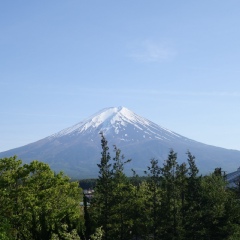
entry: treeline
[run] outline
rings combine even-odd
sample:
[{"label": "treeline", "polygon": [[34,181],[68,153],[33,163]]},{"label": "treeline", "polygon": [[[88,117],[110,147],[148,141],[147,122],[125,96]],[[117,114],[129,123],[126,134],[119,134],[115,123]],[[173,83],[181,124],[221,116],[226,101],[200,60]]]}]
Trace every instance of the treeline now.
[{"label": "treeline", "polygon": [[[100,228],[104,235],[103,239],[108,240],[118,239],[121,240],[136,239],[187,240],[203,240],[240,239],[240,203],[237,193],[226,187],[226,182],[219,169],[207,176],[201,176],[195,163],[195,157],[189,152],[186,154],[187,162],[180,164],[177,161],[177,155],[172,149],[169,153],[168,157],[161,167],[156,159],[152,159],[146,173],[147,179],[138,185],[132,184],[130,180],[124,173],[124,167],[127,162],[121,154],[121,151],[115,147],[115,154],[112,159],[109,153],[109,148],[106,139],[102,135],[102,157],[99,166],[99,176],[96,184],[94,196],[91,206],[87,211],[86,232],[90,233]],[[134,174],[136,179],[138,179],[138,175]]]},{"label": "treeline", "polygon": [[[124,167],[130,160],[125,160],[118,148],[114,146],[114,156],[110,157],[108,142],[102,134],[101,144],[102,148],[101,159],[98,165],[99,175],[96,180],[82,181],[88,189],[94,187],[94,196],[91,201],[83,194],[78,182],[71,182],[69,178],[62,173],[56,174],[50,169],[48,165],[37,161],[23,165],[16,157],[0,159],[0,239],[8,240],[13,239],[73,240],[141,240],[145,239],[178,240],[235,240],[240,239],[240,203],[238,191],[227,188],[226,182],[219,169],[207,176],[201,176],[195,163],[195,158],[189,151],[186,156],[186,163],[178,164],[177,155],[172,149],[161,167],[156,159],[152,159],[145,173],[145,177],[141,178],[133,171],[133,177],[129,178],[124,173]],[[84,206],[80,206],[80,202],[84,202]]]}]

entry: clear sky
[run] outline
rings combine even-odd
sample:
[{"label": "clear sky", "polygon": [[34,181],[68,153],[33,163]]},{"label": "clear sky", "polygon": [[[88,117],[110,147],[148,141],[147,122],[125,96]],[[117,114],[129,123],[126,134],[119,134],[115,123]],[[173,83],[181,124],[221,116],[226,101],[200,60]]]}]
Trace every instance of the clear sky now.
[{"label": "clear sky", "polygon": [[187,0],[183,1],[175,0],[122,0],[118,1],[108,0],[44,0],[38,1],[22,0],[20,1],[0,1],[0,152],[24,145],[41,139],[79,122],[105,107],[124,106],[158,124],[191,139],[217,146],[240,150],[240,0],[205,0],[197,1]]}]

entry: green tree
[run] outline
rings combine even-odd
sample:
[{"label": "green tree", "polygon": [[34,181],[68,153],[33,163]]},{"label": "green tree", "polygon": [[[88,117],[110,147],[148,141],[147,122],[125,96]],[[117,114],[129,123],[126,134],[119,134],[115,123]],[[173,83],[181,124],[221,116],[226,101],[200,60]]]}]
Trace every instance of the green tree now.
[{"label": "green tree", "polygon": [[112,177],[113,179],[112,168],[112,164],[110,163],[111,157],[109,151],[108,143],[103,134],[104,133],[100,133],[101,135],[101,145],[102,149],[101,156],[101,161],[97,165],[99,169],[99,175],[96,183],[93,201],[92,200],[91,207],[91,214],[93,222],[93,226],[97,228],[101,226],[104,233],[104,240],[109,240],[109,229],[111,224],[110,220],[111,212],[111,203],[113,188],[113,184]]},{"label": "green tree", "polygon": [[[238,213],[239,217],[239,209],[236,213],[232,213],[230,205],[232,197],[230,191],[226,187],[226,183],[222,177],[214,174],[206,176],[202,179],[201,183],[202,191],[202,195],[199,203],[201,206],[201,216],[199,219],[198,223],[201,227],[198,232],[199,232],[199,239],[226,239],[231,236],[232,232],[232,228],[234,223],[233,218]],[[229,214],[229,210],[231,213],[232,215]]]},{"label": "green tree", "polygon": [[129,213],[131,217],[132,224],[132,230],[131,228],[132,235],[131,239],[135,239],[136,240],[140,239],[144,239],[148,236],[149,230],[149,214],[148,216],[149,209],[146,203],[148,203],[149,199],[150,199],[149,192],[149,187],[146,181],[140,181],[139,177],[133,170],[134,174],[134,175],[132,179],[132,182],[136,184],[132,185],[131,197],[128,202],[130,207],[129,212]]},{"label": "green tree", "polygon": [[110,218],[111,222],[111,229],[110,233],[111,235],[111,239],[122,240],[129,239],[131,234],[132,220],[131,222],[130,211],[131,207],[129,203],[131,202],[132,198],[132,186],[129,180],[126,176],[124,172],[124,168],[125,164],[130,163],[130,159],[125,161],[124,155],[121,155],[121,150],[114,146],[115,157],[113,158],[112,171],[112,187],[113,185],[111,203],[112,209]]},{"label": "green tree", "polygon": [[145,171],[145,173],[148,176],[146,192],[145,193],[147,197],[143,199],[145,199],[144,203],[147,208],[147,212],[146,213],[148,217],[147,218],[148,231],[147,235],[152,236],[152,239],[159,239],[159,227],[161,215],[161,204],[162,204],[161,200],[162,194],[160,186],[161,180],[161,169],[158,164],[158,160],[154,159],[153,159],[149,162],[152,164],[148,167],[148,171]]},{"label": "green tree", "polygon": [[15,157],[5,158],[0,160],[0,186],[1,216],[9,221],[10,231],[14,239],[50,239],[53,233],[59,233],[63,224],[67,224],[69,232],[76,228],[80,233],[81,224],[84,222],[80,219],[83,215],[79,206],[81,198],[81,190],[78,186],[78,182],[70,182],[68,177],[66,177],[63,173],[55,174],[51,170],[47,164],[36,161],[22,165],[22,162]]},{"label": "green tree", "polygon": [[0,239],[3,240],[14,240],[14,239],[11,234],[11,228],[9,224],[7,219],[2,218],[2,215],[0,218]]},{"label": "green tree", "polygon": [[104,233],[102,229],[102,227],[100,227],[96,229],[95,233],[91,235],[91,240],[102,240],[104,235]]},{"label": "green tree", "polygon": [[187,174],[188,170],[185,162],[181,164],[177,164],[176,169],[176,184],[175,182],[176,188],[175,189],[176,195],[176,199],[175,201],[177,202],[176,207],[177,208],[175,212],[176,212],[177,217],[178,238],[179,240],[181,239],[185,239],[184,234],[185,236],[185,231],[184,227],[186,220],[185,206],[186,204],[186,197],[188,185],[188,178]]},{"label": "green tree", "polygon": [[76,230],[77,229],[74,229],[70,231],[69,230],[67,224],[63,224],[61,227],[60,232],[59,230],[58,234],[53,233],[51,237],[51,240],[81,240]]},{"label": "green tree", "polygon": [[201,207],[200,203],[202,196],[202,192],[203,190],[201,186],[202,177],[198,175],[199,171],[196,165],[195,160],[195,156],[194,156],[189,152],[191,151],[187,151],[188,160],[188,170],[187,187],[185,197],[185,203],[183,207],[184,217],[183,223],[185,231],[184,235],[186,239],[198,240],[199,230],[201,227],[198,222],[201,216]]},{"label": "green tree", "polygon": [[114,148],[115,155],[113,159],[111,158],[107,141],[101,132],[101,147],[102,145],[101,161],[98,165],[99,169],[99,176],[97,180],[95,189],[94,193],[94,197],[90,209],[90,214],[93,220],[93,225],[97,228],[102,227],[103,233],[104,233],[103,238],[104,240],[115,239],[120,239],[122,240],[130,238],[133,221],[130,216],[131,208],[130,202],[132,196],[133,187],[129,180],[126,176],[124,172],[124,165],[128,163],[130,160],[125,161],[123,155],[121,155],[121,151],[115,145]]},{"label": "green tree", "polygon": [[177,155],[173,150],[170,150],[168,157],[168,158],[164,163],[162,169],[161,167],[162,178],[161,187],[163,192],[162,199],[161,212],[163,217],[161,220],[161,232],[160,230],[161,235],[160,236],[167,240],[171,240],[178,239],[179,235],[178,228],[179,221],[178,223],[178,190],[176,182]]}]

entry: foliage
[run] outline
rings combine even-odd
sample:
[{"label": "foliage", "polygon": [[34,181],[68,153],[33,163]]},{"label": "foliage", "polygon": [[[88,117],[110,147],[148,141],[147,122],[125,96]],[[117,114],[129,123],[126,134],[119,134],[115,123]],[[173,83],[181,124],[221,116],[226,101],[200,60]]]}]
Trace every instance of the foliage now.
[{"label": "foliage", "polygon": [[152,234],[152,237],[154,240],[158,238],[159,232],[159,223],[160,225],[159,217],[162,199],[162,191],[160,187],[161,181],[161,169],[158,164],[158,160],[154,159],[153,158],[150,162],[151,166],[148,167],[148,171],[145,171],[145,174],[147,174],[148,178],[146,183],[141,185],[143,191],[144,188],[146,198],[144,198],[144,204],[146,207],[146,212],[147,216],[146,221],[147,229],[146,233],[149,234],[147,235]]},{"label": "foliage", "polygon": [[51,240],[58,240],[62,239],[67,240],[81,240],[78,234],[76,229],[74,229],[69,232],[68,230],[68,226],[65,224],[64,223],[61,227],[61,229],[58,233],[58,234],[53,233],[51,237]]},{"label": "foliage", "polygon": [[[234,189],[228,189],[221,168],[216,168],[214,172],[206,176],[201,176],[195,162],[195,158],[188,150],[187,155],[187,162],[179,164],[177,160],[177,154],[172,149],[161,167],[157,159],[151,159],[144,177],[139,177],[133,170],[133,176],[129,179],[124,172],[124,167],[130,160],[126,161],[120,150],[114,145],[114,157],[110,157],[108,143],[102,133],[101,143],[102,149],[98,179],[84,182],[88,184],[95,184],[93,201],[89,205],[79,186],[79,182],[71,182],[69,178],[62,173],[55,174],[46,163],[35,161],[23,165],[21,161],[14,157],[0,159],[0,239],[7,240],[19,239],[48,240],[128,240],[137,239],[146,240],[150,239],[155,240],[161,239],[166,240],[235,240],[240,238],[240,188]],[[84,207],[80,207],[80,201],[84,201]]]},{"label": "foliage", "polygon": [[124,169],[124,165],[130,160],[124,161],[124,157],[119,149],[114,145],[115,158],[111,159],[108,144],[102,133],[101,135],[102,155],[100,164],[98,164],[99,170],[99,177],[97,181],[95,189],[94,198],[91,205],[91,215],[96,228],[102,227],[103,233],[104,231],[103,239],[107,240],[110,239],[128,239],[131,233],[130,228],[132,224],[129,218],[129,212],[131,208],[129,204],[129,198],[132,190],[132,186],[123,171]]},{"label": "foliage", "polygon": [[0,239],[3,240],[13,240],[13,238],[10,233],[11,229],[7,219],[2,218],[2,215],[0,218],[1,218],[0,223],[1,223],[0,228]]},{"label": "foliage", "polygon": [[[105,152],[108,150],[106,139],[102,136],[102,141],[105,143],[101,157],[108,161],[102,162],[99,166],[101,172],[95,189],[96,197],[94,203],[90,208],[92,218],[98,216],[106,210],[105,202],[107,197],[108,201],[107,217],[102,221],[97,217],[95,228],[103,226],[104,232],[103,239],[162,239],[166,240],[203,239],[237,239],[240,231],[240,210],[239,201],[236,199],[238,195],[226,187],[226,183],[223,176],[215,173],[204,177],[198,174],[199,171],[195,163],[195,158],[188,150],[187,155],[187,163],[178,164],[177,159],[177,153],[170,149],[168,157],[161,168],[156,159],[152,159],[146,172],[146,176],[141,182],[136,173],[129,182],[124,173],[124,157],[120,158],[120,150],[115,147],[115,157],[111,160],[110,154]],[[103,176],[108,176],[103,182]],[[108,190],[104,187],[107,182]],[[103,174],[103,168],[107,173]]]},{"label": "foliage", "polygon": [[102,229],[102,227],[98,227],[100,228],[97,228],[95,233],[91,235],[91,240],[102,240],[104,233]]},{"label": "foliage", "polygon": [[57,234],[61,231],[62,225],[67,224],[69,231],[77,228],[80,232],[81,224],[81,211],[79,204],[81,197],[81,190],[78,186],[78,182],[70,182],[68,177],[67,177],[62,173],[56,174],[50,169],[48,165],[37,161],[22,165],[22,162],[15,157],[5,158],[0,160],[0,206],[1,204],[0,214],[3,218],[8,220],[11,234],[14,239],[50,239],[53,233]]}]

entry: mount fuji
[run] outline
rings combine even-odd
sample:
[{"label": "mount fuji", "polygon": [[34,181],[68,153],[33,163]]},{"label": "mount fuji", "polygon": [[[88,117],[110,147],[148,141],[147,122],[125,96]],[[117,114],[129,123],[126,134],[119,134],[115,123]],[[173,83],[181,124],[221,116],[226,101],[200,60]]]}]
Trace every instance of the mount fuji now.
[{"label": "mount fuji", "polygon": [[129,175],[132,167],[140,176],[150,163],[151,158],[159,159],[160,165],[167,157],[171,148],[177,153],[179,163],[187,160],[186,153],[188,149],[196,158],[196,162],[201,173],[208,173],[213,171],[217,167],[221,167],[223,171],[230,172],[234,171],[240,166],[240,151],[226,149],[209,145],[192,140],[160,126],[138,115],[124,107],[111,107],[102,110],[81,122],[73,126],[33,143],[17,148],[0,153],[0,158],[16,155],[26,164],[36,159],[48,163],[54,171],[63,171],[72,178],[88,178],[97,177],[98,173],[97,163],[99,163],[101,156],[101,138],[99,133],[102,132],[106,138],[111,151],[113,150],[112,145],[116,145],[124,155],[126,159],[132,159],[125,172]]}]

